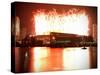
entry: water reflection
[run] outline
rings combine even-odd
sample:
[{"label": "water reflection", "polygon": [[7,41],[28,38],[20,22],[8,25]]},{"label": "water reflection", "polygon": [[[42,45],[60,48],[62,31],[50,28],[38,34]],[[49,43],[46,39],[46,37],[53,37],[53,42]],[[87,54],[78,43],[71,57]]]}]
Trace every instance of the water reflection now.
[{"label": "water reflection", "polygon": [[[19,49],[19,51],[22,50],[24,50],[24,53],[21,53],[22,54],[18,56],[16,53],[16,55],[19,57],[16,57],[17,66],[18,66],[17,68],[22,66],[23,67],[24,65],[24,72],[33,72],[48,71],[62,70],[66,70],[81,69],[86,69],[90,68],[89,53],[89,48],[85,49],[87,50],[82,50],[84,49],[77,47],[79,48],[74,47],[76,48],[57,48],[41,47],[36,47],[32,48],[23,48],[23,49],[16,48],[17,51]],[[19,67],[18,64],[19,64],[20,64]],[[23,62],[24,64],[21,63]],[[24,57],[23,55],[24,54]]]},{"label": "water reflection", "polygon": [[88,69],[89,67],[89,48],[88,48],[85,50],[84,50],[81,48],[64,48],[63,51],[63,60],[64,70],[68,70],[79,69]]},{"label": "water reflection", "polygon": [[33,68],[34,66],[34,71],[44,71],[48,70],[49,66],[49,55],[50,57],[49,53],[50,55],[49,51],[50,53],[49,48],[44,47],[40,48],[42,47],[36,47],[34,48],[33,49],[34,57],[34,61]]},{"label": "water reflection", "polygon": [[87,50],[83,50],[80,48],[56,48],[40,47],[34,47],[36,48],[32,48],[32,50],[31,50],[34,56],[33,57],[34,61],[30,61],[34,63],[32,64],[33,70],[31,70],[37,72],[41,71],[45,71],[56,70],[66,70],[81,69],[88,69],[89,67],[89,53],[88,49],[90,48],[87,48]]}]

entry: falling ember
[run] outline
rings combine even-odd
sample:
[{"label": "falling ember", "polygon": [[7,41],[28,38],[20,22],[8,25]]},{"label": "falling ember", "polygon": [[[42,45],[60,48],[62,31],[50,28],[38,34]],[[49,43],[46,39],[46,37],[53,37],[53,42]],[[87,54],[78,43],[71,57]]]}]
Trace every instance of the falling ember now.
[{"label": "falling ember", "polygon": [[48,11],[50,12],[45,12],[45,10],[37,10],[37,11],[34,16],[35,24],[35,29],[36,35],[47,35],[51,33],[49,32],[55,32],[70,33],[82,35],[88,35],[88,26],[89,20],[88,22],[88,17],[85,12],[86,11],[77,11],[77,9],[73,9],[66,12],[64,10],[63,13],[59,13],[55,10],[57,9],[53,9],[53,10]]}]

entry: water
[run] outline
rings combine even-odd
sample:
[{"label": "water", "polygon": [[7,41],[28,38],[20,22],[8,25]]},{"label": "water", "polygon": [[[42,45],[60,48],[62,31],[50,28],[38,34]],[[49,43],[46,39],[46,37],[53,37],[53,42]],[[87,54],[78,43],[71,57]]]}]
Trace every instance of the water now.
[{"label": "water", "polygon": [[90,68],[89,53],[89,48],[88,48],[84,50],[80,47],[76,48],[77,47],[73,48],[57,48],[41,47],[34,47],[32,48],[16,48],[15,50],[16,52],[15,57],[16,55],[16,60],[15,60],[17,65],[16,66],[16,70],[20,71],[21,70],[23,69],[23,71],[30,72],[35,72],[46,71],[65,70],[69,70],[84,69],[88,69]]}]

